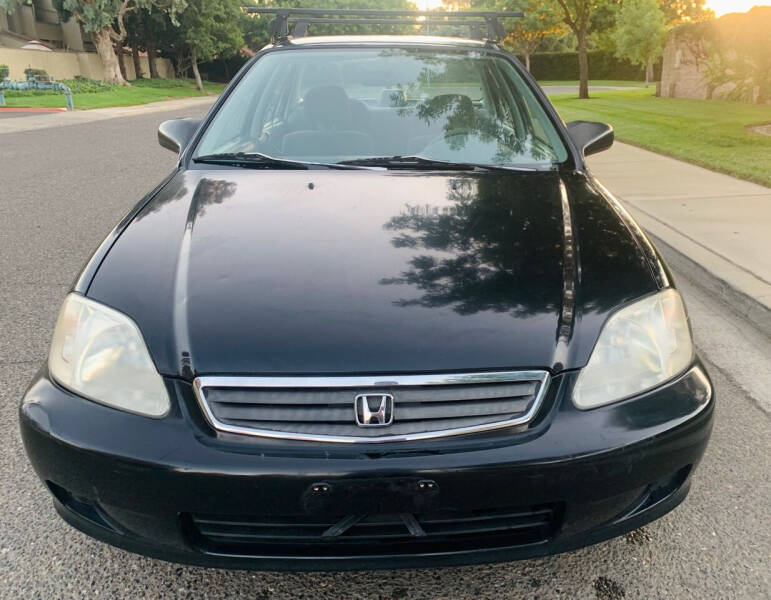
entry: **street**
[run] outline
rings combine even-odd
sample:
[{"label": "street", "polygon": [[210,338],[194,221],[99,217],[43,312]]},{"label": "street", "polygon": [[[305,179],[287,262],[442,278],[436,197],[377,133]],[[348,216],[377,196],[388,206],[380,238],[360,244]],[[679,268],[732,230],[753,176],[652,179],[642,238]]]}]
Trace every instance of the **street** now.
[{"label": "street", "polygon": [[54,512],[49,496],[25,457],[17,427],[17,404],[34,373],[44,361],[59,305],[85,260],[119,219],[173,167],[175,157],[156,143],[156,128],[163,119],[201,114],[202,109],[151,113],[24,132],[0,134],[0,429],[4,442],[0,450],[0,598],[102,597],[107,598],[412,598],[634,599],[715,598],[759,599],[771,597],[771,500],[771,426],[767,395],[771,385],[771,339],[695,283],[695,277],[677,257],[670,264],[690,311],[697,346],[713,377],[718,400],[716,422],[711,443],[684,504],[663,518],[627,536],[560,556],[512,563],[447,569],[315,574],[222,571],[180,566],[142,557],[96,542],[66,525]]}]

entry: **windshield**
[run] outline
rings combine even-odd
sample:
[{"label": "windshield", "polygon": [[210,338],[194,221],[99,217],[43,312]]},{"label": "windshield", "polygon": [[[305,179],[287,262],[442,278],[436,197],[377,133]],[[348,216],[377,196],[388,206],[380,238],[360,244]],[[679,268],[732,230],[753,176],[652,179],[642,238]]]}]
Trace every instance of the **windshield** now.
[{"label": "windshield", "polygon": [[410,49],[353,48],[349,49],[301,49],[268,53],[257,61],[214,117],[196,150],[197,157],[228,153],[257,153],[287,160],[330,163],[379,157],[416,156],[436,161],[529,167],[550,167],[567,159],[567,152],[544,110],[509,60],[482,50],[450,52]]}]

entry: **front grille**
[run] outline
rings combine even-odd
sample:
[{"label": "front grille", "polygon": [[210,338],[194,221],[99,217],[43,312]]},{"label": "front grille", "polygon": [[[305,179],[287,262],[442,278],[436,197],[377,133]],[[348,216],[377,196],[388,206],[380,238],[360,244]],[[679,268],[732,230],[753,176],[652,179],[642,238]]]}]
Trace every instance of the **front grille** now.
[{"label": "front grille", "polygon": [[327,517],[290,516],[280,517],[233,516],[193,514],[182,515],[193,545],[205,551],[222,554],[264,556],[336,556],[401,554],[456,551],[517,546],[540,543],[548,540],[558,528],[560,512],[555,504],[472,511],[450,511],[420,514],[386,514]]},{"label": "front grille", "polygon": [[[543,371],[370,378],[354,377],[328,378],[301,377],[283,378],[201,377],[195,380],[195,391],[207,419],[216,430],[258,436],[341,442],[373,442],[421,439],[481,431],[503,427],[524,426],[533,418],[544,396],[548,383],[548,374]],[[364,427],[357,424],[356,397],[363,394],[372,396],[387,395],[393,399],[387,426]]]}]

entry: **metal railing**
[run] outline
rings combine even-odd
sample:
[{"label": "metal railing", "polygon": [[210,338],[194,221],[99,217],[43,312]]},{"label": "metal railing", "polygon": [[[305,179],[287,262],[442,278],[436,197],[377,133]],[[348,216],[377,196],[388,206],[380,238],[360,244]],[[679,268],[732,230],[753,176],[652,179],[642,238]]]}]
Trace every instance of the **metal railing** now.
[{"label": "metal railing", "polygon": [[70,88],[65,84],[51,80],[47,75],[43,75],[36,73],[34,69],[26,69],[24,74],[28,77],[26,81],[13,81],[9,79],[7,70],[3,68],[0,74],[0,107],[6,105],[4,93],[5,90],[50,90],[65,93],[67,110],[72,111],[74,107]]}]

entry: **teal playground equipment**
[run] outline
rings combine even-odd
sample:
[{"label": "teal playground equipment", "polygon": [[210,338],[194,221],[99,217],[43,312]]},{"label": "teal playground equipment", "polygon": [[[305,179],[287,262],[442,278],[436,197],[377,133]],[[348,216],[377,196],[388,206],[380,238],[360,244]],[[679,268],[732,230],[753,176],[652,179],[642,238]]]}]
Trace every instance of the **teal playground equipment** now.
[{"label": "teal playground equipment", "polygon": [[67,110],[72,111],[73,107],[72,95],[69,87],[62,83],[54,81],[45,71],[31,68],[25,69],[26,81],[12,81],[9,77],[9,69],[4,67],[0,67],[0,107],[5,105],[4,90],[52,90],[61,92],[65,94],[66,100]]}]

